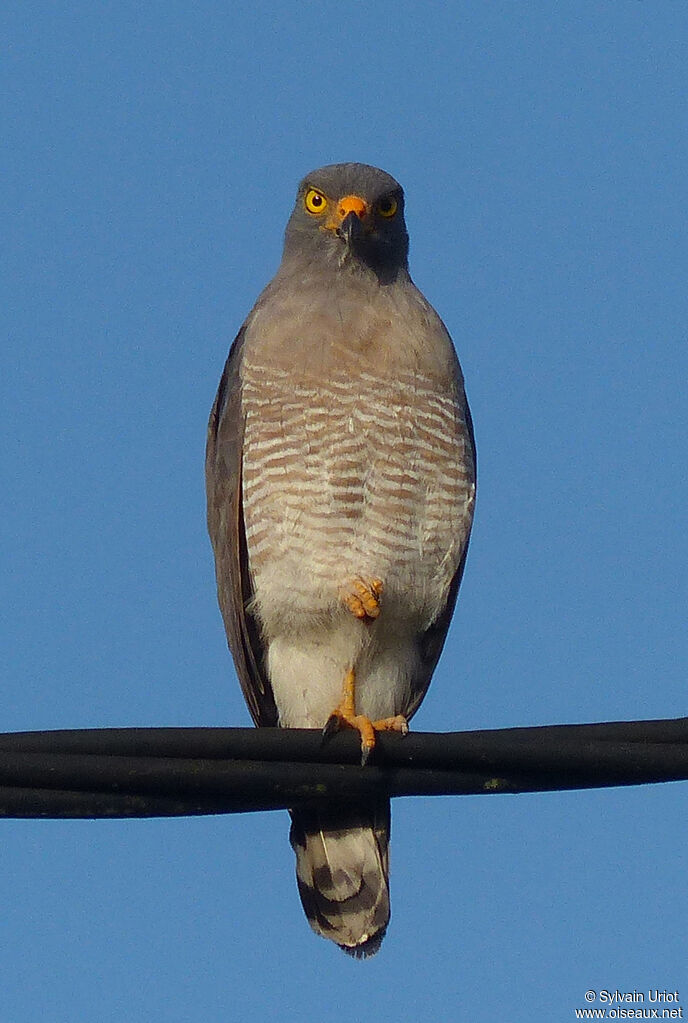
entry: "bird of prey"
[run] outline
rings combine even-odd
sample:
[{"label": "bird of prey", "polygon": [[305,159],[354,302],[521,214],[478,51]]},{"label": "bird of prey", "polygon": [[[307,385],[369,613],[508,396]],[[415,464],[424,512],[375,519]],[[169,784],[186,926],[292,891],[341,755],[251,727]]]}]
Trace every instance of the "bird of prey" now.
[{"label": "bird of prey", "polygon": [[[465,562],[474,509],[476,473],[474,436],[460,366],[445,325],[409,277],[403,190],[395,178],[372,166],[345,162],[308,173],[299,186],[277,274],[261,294],[232,344],[209,421],[206,463],[209,532],[214,550],[219,604],[243,694],[256,725],[358,730],[364,763],[375,744],[376,730],[404,731],[425,695],[445,640]],[[391,804],[382,796],[371,803],[292,810],[291,842],[295,852],[298,890],[311,928],[359,959],[377,952],[390,919],[388,856]]]}]

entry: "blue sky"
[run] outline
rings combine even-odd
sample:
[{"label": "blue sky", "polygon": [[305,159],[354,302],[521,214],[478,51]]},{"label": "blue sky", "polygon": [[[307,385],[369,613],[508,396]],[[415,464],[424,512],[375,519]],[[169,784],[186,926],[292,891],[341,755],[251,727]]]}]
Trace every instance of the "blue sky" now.
[{"label": "blue sky", "polygon": [[[437,730],[678,716],[686,714],[688,269],[686,218],[688,147],[688,7],[672,2],[319,3],[238,5],[176,2],[8,3],[2,4],[2,303],[6,351],[0,383],[4,493],[1,521],[3,730],[100,726],[248,724],[217,610],[201,480],[206,419],[231,338],[279,261],[282,233],[299,177],[323,163],[354,159],[382,166],[406,186],[413,277],[446,320],[462,360],[479,443],[479,500],[468,566],[447,648],[415,728]],[[594,792],[396,801],[393,808],[391,929],[377,958],[354,963],[311,934],[300,911],[285,813],[171,821],[5,822],[1,849],[0,1019],[13,1023],[80,1020],[181,1023],[307,1017],[388,1021],[573,1019],[587,989],[680,989],[687,1013],[685,785]]]}]

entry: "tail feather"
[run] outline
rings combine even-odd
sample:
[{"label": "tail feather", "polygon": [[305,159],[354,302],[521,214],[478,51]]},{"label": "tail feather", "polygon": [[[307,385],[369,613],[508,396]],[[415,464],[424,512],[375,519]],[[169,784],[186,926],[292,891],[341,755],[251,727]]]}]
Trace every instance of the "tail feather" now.
[{"label": "tail feather", "polygon": [[389,862],[390,806],[389,799],[370,805],[319,810],[305,809],[293,810],[290,840],[296,855],[296,873],[298,889],[307,919],[315,932],[335,942],[347,953],[357,958],[372,956],[379,948],[390,918],[389,881]]}]

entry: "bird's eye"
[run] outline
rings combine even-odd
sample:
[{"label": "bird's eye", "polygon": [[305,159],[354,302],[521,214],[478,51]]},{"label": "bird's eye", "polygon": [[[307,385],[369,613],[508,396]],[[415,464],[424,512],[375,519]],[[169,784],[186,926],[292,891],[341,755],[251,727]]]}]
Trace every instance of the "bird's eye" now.
[{"label": "bird's eye", "polygon": [[396,214],[398,207],[397,201],[391,197],[387,197],[380,201],[377,208],[380,215],[386,218],[391,218]]},{"label": "bird's eye", "polygon": [[309,189],[306,194],[304,202],[307,210],[310,214],[318,215],[324,212],[328,204],[327,200],[324,195],[315,189]]}]

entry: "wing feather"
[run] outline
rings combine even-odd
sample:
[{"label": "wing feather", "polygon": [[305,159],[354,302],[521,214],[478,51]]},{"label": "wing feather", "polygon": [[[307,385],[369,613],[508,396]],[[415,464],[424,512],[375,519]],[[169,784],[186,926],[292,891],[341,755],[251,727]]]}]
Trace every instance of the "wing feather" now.
[{"label": "wing feather", "polygon": [[[436,666],[443,649],[454,611],[458,593],[464,570],[467,556],[471,529],[469,525],[460,561],[451,582],[446,603],[438,617],[420,638],[420,649],[422,670],[414,681],[409,705],[406,711],[406,717],[411,718],[422,702],[429,686]],[[464,394],[464,416],[465,436],[472,461],[474,482],[477,477],[476,447],[472,415]]]},{"label": "wing feather", "polygon": [[255,724],[259,726],[275,726],[278,722],[277,710],[265,667],[265,645],[261,637],[259,623],[251,612],[253,593],[249,569],[242,503],[242,453],[245,424],[241,401],[240,370],[246,326],[244,324],[232,344],[209,419],[206,453],[206,481],[208,528],[215,555],[218,598],[225,626],[229,646],[243,693]]}]

